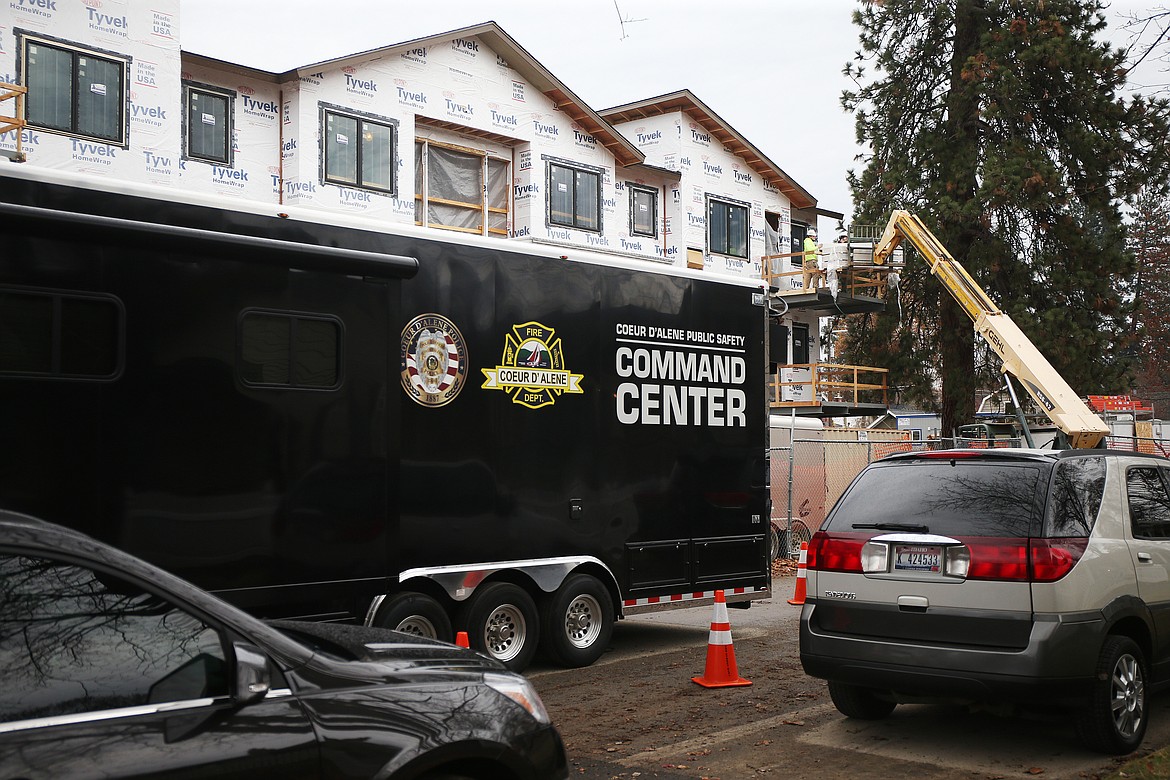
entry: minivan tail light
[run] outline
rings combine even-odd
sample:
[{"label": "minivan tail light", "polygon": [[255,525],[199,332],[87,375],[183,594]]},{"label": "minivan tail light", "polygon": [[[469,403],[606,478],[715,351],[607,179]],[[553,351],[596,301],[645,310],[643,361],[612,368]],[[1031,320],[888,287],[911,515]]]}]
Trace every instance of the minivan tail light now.
[{"label": "minivan tail light", "polygon": [[[1054,582],[1066,576],[1080,559],[1087,548],[1088,538],[1068,538],[964,537],[961,546],[947,548],[945,573],[951,576],[971,580],[1029,582]],[[882,554],[878,547],[886,547],[887,543],[870,542],[872,535],[865,533],[829,533],[818,530],[809,542],[806,565],[809,570],[855,573],[880,573],[886,571],[885,560],[888,553]]]},{"label": "minivan tail light", "polygon": [[813,535],[808,547],[805,566],[811,570],[862,573],[861,557],[862,548],[871,535],[864,533],[838,533],[830,534],[820,530]]},{"label": "minivan tail light", "polygon": [[967,579],[1027,582],[1053,582],[1067,575],[1082,556],[1087,546],[1088,538],[967,538],[963,540],[971,553]]},{"label": "minivan tail light", "polygon": [[1052,582],[1060,579],[1067,575],[1083,555],[1087,547],[1088,539],[1084,537],[1070,537],[1068,538],[1039,538],[1031,540],[1031,556],[1033,580],[1037,582]]},{"label": "minivan tail light", "polygon": [[980,580],[1015,581],[1028,582],[1028,538],[1010,538],[982,537],[961,539],[969,551],[969,563],[966,578]]}]

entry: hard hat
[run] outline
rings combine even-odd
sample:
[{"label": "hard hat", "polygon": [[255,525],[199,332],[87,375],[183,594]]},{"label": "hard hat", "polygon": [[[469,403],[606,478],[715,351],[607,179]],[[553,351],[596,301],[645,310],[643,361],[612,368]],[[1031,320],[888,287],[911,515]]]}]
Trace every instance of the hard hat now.
[{"label": "hard hat", "polygon": [[815,228],[811,228],[807,231],[807,235],[810,237],[816,237],[817,235],[817,231]]}]

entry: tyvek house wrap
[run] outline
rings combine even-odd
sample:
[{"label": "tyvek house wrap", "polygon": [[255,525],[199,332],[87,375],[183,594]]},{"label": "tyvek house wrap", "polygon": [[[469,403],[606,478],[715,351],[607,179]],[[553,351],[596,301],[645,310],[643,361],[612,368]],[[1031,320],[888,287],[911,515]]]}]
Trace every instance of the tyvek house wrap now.
[{"label": "tyvek house wrap", "polygon": [[[89,83],[87,95],[91,100],[121,102],[127,145],[118,145],[25,128],[20,143],[29,163],[48,168],[70,170],[130,181],[174,186],[182,164],[179,131],[181,121],[180,96],[179,0],[169,0],[147,3],[108,2],[104,3],[58,2],[7,3],[0,10],[0,82],[21,83],[17,73],[18,35],[44,36],[47,40],[74,43],[127,63],[125,91],[116,83]],[[0,150],[16,151],[16,130],[0,135]],[[12,114],[12,103],[3,104],[0,113]]]},{"label": "tyvek house wrap", "polygon": [[[617,125],[618,129],[645,154],[647,163],[677,171],[681,174],[678,194],[685,222],[678,231],[683,246],[703,249],[705,269],[735,275],[758,276],[762,271],[760,256],[771,253],[766,242],[766,212],[778,215],[777,247],[789,246],[791,231],[791,204],[787,197],[764,181],[744,160],[725,149],[711,134],[681,110]],[[711,197],[747,207],[749,214],[748,260],[709,252],[707,236],[707,205]]]},{"label": "tyvek house wrap", "polygon": [[[497,179],[510,176],[511,211],[489,216],[489,222],[512,237],[548,241],[684,264],[686,246],[705,246],[704,203],[687,202],[713,193],[751,208],[751,255],[763,252],[763,210],[787,210],[779,193],[771,192],[720,147],[699,161],[684,146],[680,124],[671,125],[674,158],[651,155],[647,162],[680,172],[684,183],[668,173],[616,168],[610,152],[478,38],[456,38],[441,44],[340,61],[281,84],[230,66],[220,67],[192,58],[184,69],[178,43],[179,1],[154,2],[12,4],[0,9],[0,62],[15,63],[18,29],[123,58],[127,61],[126,136],[124,144],[107,144],[29,128],[22,137],[30,163],[228,197],[300,205],[359,214],[392,222],[451,221],[452,213],[433,203],[427,216],[416,208],[418,139],[473,147],[508,163],[488,172],[494,205],[504,204]],[[392,193],[324,183],[322,122],[326,109],[346,112],[394,127],[396,137]],[[231,158],[226,165],[184,158],[184,84],[217,88],[231,95]],[[565,164],[598,173],[601,184],[600,231],[588,231],[550,224],[548,209],[549,164]],[[630,227],[630,183],[658,192],[659,212],[654,236],[633,236]],[[759,262],[708,256],[707,267],[718,272],[755,276]],[[15,134],[0,137],[0,148],[15,149]],[[711,180],[701,188],[689,183],[697,172]],[[491,138],[472,137],[480,130],[492,134]],[[431,183],[443,192],[444,183],[433,178]],[[445,175],[440,161],[434,176]]]},{"label": "tyvek house wrap", "polygon": [[[509,162],[509,173],[489,164],[488,190],[498,199],[493,177],[509,175],[512,206],[510,226],[494,215],[496,226],[506,226],[509,235],[663,258],[662,240],[620,243],[629,234],[627,208],[618,201],[613,156],[478,38],[457,38],[443,44],[421,47],[323,70],[284,87],[283,137],[298,139],[296,148],[284,152],[285,201],[356,212],[389,220],[412,223],[424,215],[416,212],[415,195],[422,185],[416,138],[473,148]],[[360,192],[322,182],[319,129],[323,107],[356,114],[397,127],[398,144],[395,194]],[[602,181],[601,234],[549,224],[547,214],[548,163],[558,162],[598,172]],[[431,147],[428,162],[428,191],[433,196],[457,192],[476,173],[459,167],[457,155],[444,155]],[[457,133],[452,124],[513,139],[511,144]],[[427,221],[444,221],[460,210],[431,203]],[[465,227],[478,227],[478,218],[464,209]],[[427,123],[426,119],[444,123],[446,128]]]}]

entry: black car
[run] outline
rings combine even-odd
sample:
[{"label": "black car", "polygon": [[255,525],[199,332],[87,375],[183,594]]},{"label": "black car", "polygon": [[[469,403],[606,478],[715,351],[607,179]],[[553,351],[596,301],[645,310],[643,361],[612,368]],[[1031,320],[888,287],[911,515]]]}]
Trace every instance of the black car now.
[{"label": "black car", "polygon": [[563,744],[531,684],[497,662],[456,646],[380,629],[331,624],[262,622],[177,578],[80,533],[20,515],[0,511],[0,777],[162,777],[473,778],[568,778]]}]

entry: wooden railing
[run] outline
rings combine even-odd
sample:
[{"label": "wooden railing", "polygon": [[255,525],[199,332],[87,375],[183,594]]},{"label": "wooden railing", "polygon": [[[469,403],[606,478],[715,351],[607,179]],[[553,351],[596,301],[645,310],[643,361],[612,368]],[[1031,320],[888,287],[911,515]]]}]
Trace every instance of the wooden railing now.
[{"label": "wooden railing", "polygon": [[[769,405],[773,407],[785,408],[819,406],[825,404],[880,404],[888,407],[887,379],[888,369],[868,366],[811,363],[781,366],[778,374],[768,378]],[[784,388],[791,388],[787,394]]]},{"label": "wooden railing", "polygon": [[13,100],[14,106],[13,116],[10,116],[0,113],[0,134],[15,130],[16,142],[15,156],[10,155],[15,161],[24,162],[23,144],[23,131],[25,126],[24,115],[24,99],[28,89],[23,86],[8,83],[0,82],[0,106],[9,99]]},{"label": "wooden railing", "polygon": [[[889,273],[900,269],[889,265],[877,266],[867,263],[854,263],[837,271],[838,296],[882,298],[886,296]],[[788,253],[762,256],[763,278],[769,285],[778,288],[780,295],[793,295],[803,293],[803,271],[800,267],[792,268],[790,262],[784,262],[789,258],[803,256],[803,252]],[[828,287],[828,281],[823,281],[818,283],[822,287]],[[791,270],[780,270],[784,268],[791,268]]]}]

